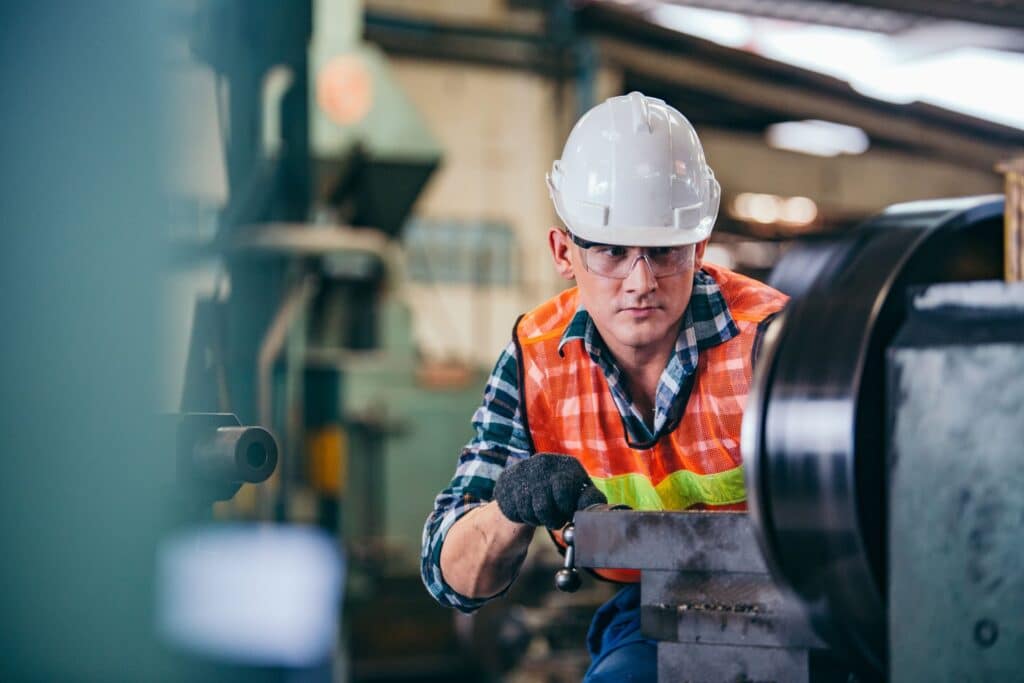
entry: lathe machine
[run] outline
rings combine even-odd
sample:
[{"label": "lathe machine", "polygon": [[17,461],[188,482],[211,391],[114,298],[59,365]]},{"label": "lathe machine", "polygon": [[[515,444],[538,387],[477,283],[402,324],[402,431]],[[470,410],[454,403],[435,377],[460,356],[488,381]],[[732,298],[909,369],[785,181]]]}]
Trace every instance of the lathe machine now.
[{"label": "lathe machine", "polygon": [[1024,283],[1002,282],[1004,206],[1001,196],[908,203],[890,208],[847,237],[791,249],[772,273],[771,283],[793,299],[765,336],[744,418],[742,442],[749,513],[585,511],[575,517],[574,560],[583,567],[629,567],[642,569],[642,631],[658,641],[659,678],[665,681],[1024,681]]}]

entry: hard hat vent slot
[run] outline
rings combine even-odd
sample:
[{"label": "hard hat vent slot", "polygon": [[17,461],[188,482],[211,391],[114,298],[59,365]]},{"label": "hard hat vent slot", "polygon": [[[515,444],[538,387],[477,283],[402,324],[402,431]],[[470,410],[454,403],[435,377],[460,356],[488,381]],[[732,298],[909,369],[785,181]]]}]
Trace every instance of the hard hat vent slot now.
[{"label": "hard hat vent slot", "polygon": [[700,203],[694,205],[681,207],[676,207],[673,211],[673,219],[674,227],[679,229],[692,228],[698,225],[703,218],[703,207]]},{"label": "hard hat vent slot", "polygon": [[607,226],[609,221],[609,207],[605,205],[582,201],[578,203],[578,216],[581,221],[586,224],[593,225]]}]

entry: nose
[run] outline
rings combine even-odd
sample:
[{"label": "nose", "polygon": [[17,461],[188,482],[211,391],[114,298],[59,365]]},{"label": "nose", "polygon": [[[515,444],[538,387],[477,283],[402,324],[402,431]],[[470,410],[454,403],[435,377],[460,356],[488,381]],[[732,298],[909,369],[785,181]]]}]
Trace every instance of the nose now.
[{"label": "nose", "polygon": [[629,273],[624,281],[624,286],[626,291],[633,292],[646,293],[655,289],[657,285],[657,279],[654,275],[652,267],[647,258],[646,254],[641,252],[635,259]]}]

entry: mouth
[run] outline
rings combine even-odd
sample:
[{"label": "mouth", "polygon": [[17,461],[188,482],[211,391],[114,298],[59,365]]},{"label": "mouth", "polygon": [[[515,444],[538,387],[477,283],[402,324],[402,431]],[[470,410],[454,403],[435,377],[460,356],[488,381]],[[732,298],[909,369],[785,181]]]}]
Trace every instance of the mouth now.
[{"label": "mouth", "polygon": [[660,309],[656,306],[630,306],[620,309],[620,312],[636,316],[650,315]]}]

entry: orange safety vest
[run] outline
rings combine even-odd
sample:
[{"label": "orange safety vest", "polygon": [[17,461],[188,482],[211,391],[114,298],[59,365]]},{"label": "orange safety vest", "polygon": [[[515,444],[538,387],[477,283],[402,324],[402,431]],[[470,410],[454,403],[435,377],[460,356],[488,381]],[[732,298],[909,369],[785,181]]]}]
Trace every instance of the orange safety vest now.
[{"label": "orange safety vest", "polygon": [[[740,333],[728,341],[701,351],[688,402],[677,426],[652,444],[631,445],[602,369],[591,360],[582,342],[565,344],[560,355],[558,347],[565,330],[578,309],[578,289],[568,289],[521,317],[514,332],[522,358],[520,383],[526,422],[535,452],[565,453],[578,459],[610,504],[624,504],[636,510],[680,510],[689,509],[744,510],[746,497],[740,450],[740,427],[752,374],[752,352],[758,324],[784,306],[788,297],[762,283],[713,264],[702,265],[718,284]],[[639,571],[624,569],[598,569],[596,574],[615,581],[638,582]],[[554,539],[563,545],[557,531]]]}]

